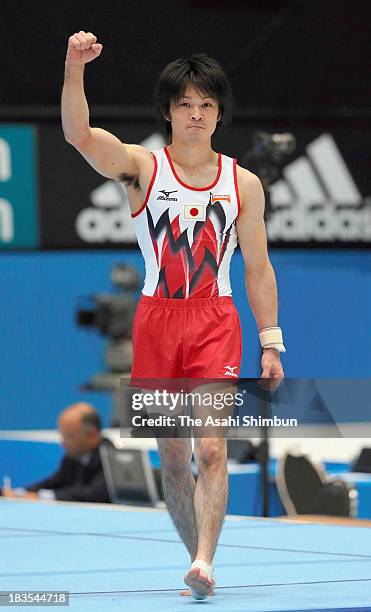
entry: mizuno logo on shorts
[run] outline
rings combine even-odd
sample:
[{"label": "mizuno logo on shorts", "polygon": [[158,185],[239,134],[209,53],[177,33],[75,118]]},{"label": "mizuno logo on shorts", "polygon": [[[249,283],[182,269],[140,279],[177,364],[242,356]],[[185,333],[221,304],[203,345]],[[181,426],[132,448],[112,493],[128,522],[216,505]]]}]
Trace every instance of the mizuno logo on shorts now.
[{"label": "mizuno logo on shorts", "polygon": [[234,377],[238,378],[237,377],[237,373],[234,372],[235,369],[237,369],[237,366],[225,366],[225,370],[224,375]]}]

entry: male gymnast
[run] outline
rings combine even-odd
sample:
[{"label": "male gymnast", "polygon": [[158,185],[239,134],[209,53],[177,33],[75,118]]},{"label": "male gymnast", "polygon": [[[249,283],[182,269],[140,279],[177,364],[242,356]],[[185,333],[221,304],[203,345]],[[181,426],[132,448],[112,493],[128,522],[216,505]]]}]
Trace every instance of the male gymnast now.
[{"label": "male gymnast", "polygon": [[[220,65],[203,53],[178,59],[167,65],[159,77],[156,88],[156,107],[167,126],[169,145],[152,153],[137,144],[127,144],[103,129],[90,126],[88,106],[84,91],[84,66],[99,57],[103,48],[93,33],[81,31],[69,37],[62,97],[62,120],[65,139],[77,149],[95,170],[107,178],[124,182],[127,189],[133,224],[146,266],[145,283],[133,324],[133,378],[174,379],[234,379],[239,376],[241,357],[241,331],[238,313],[232,301],[229,277],[230,260],[238,242],[244,259],[246,292],[257,324],[262,351],[262,378],[283,379],[280,352],[285,352],[281,329],[278,325],[278,304],[276,278],[268,255],[264,211],[264,193],[258,176],[237,165],[236,160],[213,150],[211,139],[218,126],[226,122],[230,114],[232,97],[230,85]],[[215,582],[212,564],[227,505],[227,446],[225,436],[195,438],[194,453],[199,475],[196,483],[191,470],[192,447],[190,438],[158,438],[164,494],[168,510],[191,559],[191,566],[184,579],[195,599],[203,599],[214,593]]]}]

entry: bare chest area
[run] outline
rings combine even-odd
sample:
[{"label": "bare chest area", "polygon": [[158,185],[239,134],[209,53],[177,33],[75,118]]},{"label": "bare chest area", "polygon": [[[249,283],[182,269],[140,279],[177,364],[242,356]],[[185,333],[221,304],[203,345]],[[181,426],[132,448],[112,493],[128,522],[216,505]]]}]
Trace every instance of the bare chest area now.
[{"label": "bare chest area", "polygon": [[184,183],[190,187],[199,188],[203,188],[211,184],[215,181],[218,171],[218,164],[211,164],[205,167],[201,167],[193,169],[187,168],[173,162],[174,169],[178,178]]}]

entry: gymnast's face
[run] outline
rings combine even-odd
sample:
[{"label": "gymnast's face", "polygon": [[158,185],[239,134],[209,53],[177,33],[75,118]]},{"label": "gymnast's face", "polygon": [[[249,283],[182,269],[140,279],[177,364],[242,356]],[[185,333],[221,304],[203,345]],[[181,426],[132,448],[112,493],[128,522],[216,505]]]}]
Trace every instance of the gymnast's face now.
[{"label": "gymnast's face", "polygon": [[218,103],[216,99],[204,92],[200,92],[190,85],[185,90],[183,97],[170,105],[170,115],[172,127],[173,138],[192,144],[200,143],[210,139],[215,130],[217,122],[220,116]]}]

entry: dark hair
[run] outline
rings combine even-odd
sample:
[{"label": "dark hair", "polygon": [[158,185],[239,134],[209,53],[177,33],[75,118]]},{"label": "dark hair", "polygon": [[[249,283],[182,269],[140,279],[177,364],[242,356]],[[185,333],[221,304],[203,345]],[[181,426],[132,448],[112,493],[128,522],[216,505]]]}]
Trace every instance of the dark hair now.
[{"label": "dark hair", "polygon": [[[230,83],[221,66],[213,59],[209,57],[204,53],[199,53],[186,57],[182,57],[167,64],[160,75],[155,88],[155,102],[157,115],[164,120],[169,113],[171,102],[177,103],[184,94],[187,86],[191,85],[202,93],[209,95],[217,100],[220,113],[220,120],[217,125],[217,129],[220,124],[225,125],[231,118],[233,99]],[[165,121],[167,134],[171,134],[171,125],[170,121]]]},{"label": "dark hair", "polygon": [[86,430],[92,427],[94,427],[99,433],[101,429],[101,420],[99,414],[96,412],[90,412],[83,415],[81,421],[84,430]]}]

